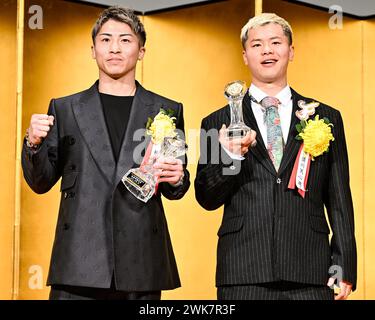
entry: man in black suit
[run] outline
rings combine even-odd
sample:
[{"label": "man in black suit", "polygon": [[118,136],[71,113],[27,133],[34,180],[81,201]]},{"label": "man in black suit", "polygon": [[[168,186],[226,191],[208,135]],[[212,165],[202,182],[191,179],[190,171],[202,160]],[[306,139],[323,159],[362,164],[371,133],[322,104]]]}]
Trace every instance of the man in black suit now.
[{"label": "man in black suit", "polygon": [[181,104],[160,96],[143,88],[135,79],[136,61],[144,59],[146,34],[143,25],[132,10],[116,7],[112,7],[103,11],[93,28],[92,35],[93,42],[92,53],[99,69],[99,80],[88,90],[66,97],[52,100],[47,114],[33,114],[22,151],[22,162],[25,180],[36,193],[46,193],[62,176],[61,189],[61,200],[47,285],[52,285],[50,299],[160,299],[162,290],[172,289],[181,286],[160,194],[171,200],[180,199],[187,192],[190,182],[186,166],[180,159],[159,159],[154,165],[158,186],[156,194],[145,204],[127,191],[121,180],[125,173],[133,167],[138,167],[144,155],[138,154],[140,142],[148,146],[149,136],[142,142],[134,135],[141,130],[144,134],[148,117],[154,118],[162,109],[174,111],[176,129],[184,130],[183,108]]},{"label": "man in black suit", "polygon": [[[219,299],[334,299],[333,281],[341,288],[335,299],[346,299],[356,285],[356,249],[352,200],[349,184],[349,166],[343,124],[340,112],[324,104],[302,96],[289,87],[287,80],[287,68],[294,55],[291,26],[284,19],[274,14],[262,14],[249,20],[242,30],[243,58],[252,75],[252,84],[243,100],[244,122],[253,130],[243,138],[231,139],[226,138],[226,128],[230,122],[230,108],[226,106],[202,120],[201,153],[195,183],[196,198],[202,207],[208,210],[214,210],[224,205],[224,214],[218,237],[216,281]],[[305,125],[311,120],[316,120],[303,130],[303,140],[297,140],[296,126],[301,119]],[[327,152],[316,154],[321,136],[329,146]],[[326,208],[333,237],[329,240],[329,228],[325,215],[324,207]],[[309,161],[296,163],[297,155],[301,160],[304,154]],[[332,126],[316,119],[317,114],[320,119],[328,118]],[[216,131],[217,136],[203,133]],[[304,163],[311,167],[300,167]]]}]

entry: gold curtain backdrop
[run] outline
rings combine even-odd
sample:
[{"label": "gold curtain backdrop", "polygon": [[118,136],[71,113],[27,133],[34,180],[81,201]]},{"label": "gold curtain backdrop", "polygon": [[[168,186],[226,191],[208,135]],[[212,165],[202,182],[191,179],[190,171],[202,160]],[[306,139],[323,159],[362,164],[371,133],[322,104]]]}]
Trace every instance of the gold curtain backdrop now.
[{"label": "gold curtain backdrop", "polygon": [[[344,121],[350,161],[351,185],[354,203],[358,254],[358,290],[351,295],[351,299],[375,299],[375,274],[372,269],[375,264],[375,199],[372,194],[375,172],[372,167],[374,152],[374,135],[371,124],[375,112],[372,107],[373,77],[375,70],[375,19],[360,20],[344,17],[342,28],[334,29],[329,27],[330,13],[279,0],[264,0],[263,12],[274,12],[288,20],[294,29],[295,60],[290,66],[288,78],[291,86],[301,93],[333,106],[341,111]],[[137,78],[146,88],[184,103],[185,125],[190,143],[197,139],[194,135],[194,129],[199,129],[203,117],[226,104],[222,89],[227,82],[238,79],[251,83],[250,75],[242,60],[242,50],[239,36],[241,28],[255,12],[255,1],[243,0],[231,0],[166,12],[142,17],[148,36],[145,59],[137,68]],[[19,299],[48,299],[49,289],[45,284],[56,223],[59,200],[59,183],[47,194],[36,196],[22,179],[20,205],[21,209],[20,254],[19,261],[14,261],[14,236],[16,165],[16,88],[16,36],[17,0],[0,2],[1,55],[0,91],[2,104],[0,122],[2,152],[0,156],[1,179],[0,198],[0,299],[11,299],[13,290],[13,263],[19,263]],[[43,29],[31,29],[27,23],[32,16],[27,10],[36,3],[26,0],[25,5],[25,17],[22,134],[28,126],[32,113],[46,113],[50,99],[80,91],[90,86],[98,77],[96,62],[91,57],[91,27],[102,8],[58,0],[39,0],[37,4],[43,9]],[[163,293],[162,299],[216,299],[215,275],[217,233],[222,217],[222,208],[208,213],[195,202],[193,184],[183,200],[173,202],[163,199],[182,284],[181,288]],[[194,180],[198,154],[197,148],[191,147],[189,152],[191,179]]]}]

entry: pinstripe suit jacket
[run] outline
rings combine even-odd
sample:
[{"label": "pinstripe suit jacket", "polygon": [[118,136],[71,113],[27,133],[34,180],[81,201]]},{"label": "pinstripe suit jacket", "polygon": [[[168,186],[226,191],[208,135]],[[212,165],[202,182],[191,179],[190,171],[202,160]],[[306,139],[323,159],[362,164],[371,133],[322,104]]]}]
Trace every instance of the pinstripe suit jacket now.
[{"label": "pinstripe suit jacket", "polygon": [[[262,139],[252,110],[249,95],[245,96],[243,102],[244,122],[258,133],[256,147],[251,148],[244,161],[235,161],[229,158],[214,137],[205,139],[201,135],[201,158],[198,165],[195,183],[196,198],[202,207],[208,210],[215,210],[224,204],[224,213],[221,226],[218,232],[219,237],[217,255],[216,286],[261,283],[282,280],[310,284],[325,285],[328,279],[330,266],[335,265],[342,267],[343,279],[352,283],[354,288],[356,284],[356,246],[354,232],[353,208],[349,180],[349,172],[347,150],[342,119],[339,111],[321,103],[316,111],[320,118],[327,117],[334,125],[332,129],[335,139],[331,144],[329,152],[317,157],[311,164],[305,200],[294,190],[288,189],[288,183],[301,142],[294,139],[297,134],[295,127],[299,120],[295,115],[298,100],[312,101],[312,99],[304,97],[292,90],[293,102],[292,119],[289,134],[279,172],[275,171]],[[202,120],[202,130],[219,129],[224,122],[228,126],[230,122],[230,111],[228,105]],[[329,239],[330,230],[323,211],[326,207],[333,236]],[[214,155],[220,153],[220,161],[212,161]],[[235,174],[226,174],[229,166]]]}]

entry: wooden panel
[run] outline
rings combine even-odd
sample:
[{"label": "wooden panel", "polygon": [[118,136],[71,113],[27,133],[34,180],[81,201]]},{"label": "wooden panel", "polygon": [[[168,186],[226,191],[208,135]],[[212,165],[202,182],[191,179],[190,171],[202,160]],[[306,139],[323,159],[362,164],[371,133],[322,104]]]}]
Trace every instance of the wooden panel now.
[{"label": "wooden panel", "polygon": [[364,136],[364,182],[363,180],[364,188],[363,192],[364,196],[364,249],[364,259],[365,295],[365,299],[375,300],[375,214],[374,216],[375,208],[374,186],[375,176],[374,162],[375,152],[375,132],[373,122],[375,118],[374,87],[375,61],[374,63],[375,49],[375,19],[363,21],[363,48],[364,52],[363,69],[363,75],[364,111],[362,115],[364,122],[363,126]]},{"label": "wooden panel", "polygon": [[13,242],[14,207],[15,195],[15,162],[16,156],[15,152],[16,126],[16,23],[17,1],[0,1],[0,28],[1,32],[0,43],[0,59],[1,63],[0,82],[1,111],[0,124],[0,143],[2,152],[0,154],[0,170],[1,174],[0,193],[0,274],[0,299],[11,299],[12,295],[13,259],[12,261]]}]

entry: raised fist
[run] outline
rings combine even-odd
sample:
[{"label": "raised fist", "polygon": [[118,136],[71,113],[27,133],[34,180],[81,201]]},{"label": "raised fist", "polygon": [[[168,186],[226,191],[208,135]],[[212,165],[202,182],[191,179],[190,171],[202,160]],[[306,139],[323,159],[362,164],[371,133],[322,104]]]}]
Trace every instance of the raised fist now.
[{"label": "raised fist", "polygon": [[43,139],[47,136],[51,126],[53,126],[54,122],[54,117],[46,114],[33,114],[31,118],[29,130],[28,128],[28,136],[29,142],[35,145],[38,145],[42,143]]}]

